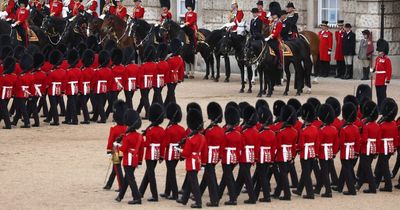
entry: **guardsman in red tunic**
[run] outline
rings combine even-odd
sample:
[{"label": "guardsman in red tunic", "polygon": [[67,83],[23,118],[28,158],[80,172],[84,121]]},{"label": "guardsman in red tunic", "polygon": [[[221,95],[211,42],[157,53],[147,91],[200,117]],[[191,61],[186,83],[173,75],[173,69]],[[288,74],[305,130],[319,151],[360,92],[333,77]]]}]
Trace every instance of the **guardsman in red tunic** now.
[{"label": "guardsman in red tunic", "polygon": [[[153,77],[154,91],[152,103],[153,104],[155,103],[164,104],[162,97],[162,91],[166,83],[165,84],[165,79],[168,75],[170,68],[168,61],[165,60],[167,56],[168,52],[166,44],[160,44],[158,48],[158,56],[157,68]],[[161,46],[165,46],[165,48],[163,47]]]},{"label": "guardsman in red tunic", "polygon": [[186,133],[184,128],[179,124],[182,118],[182,112],[180,106],[175,103],[170,103],[166,108],[166,117],[169,121],[168,125],[165,130],[165,137],[162,148],[165,148],[164,158],[166,163],[167,171],[165,189],[164,193],[160,194],[160,197],[166,198],[170,200],[176,200],[178,197],[178,188],[176,176],[176,167],[180,158],[179,142],[186,137]]},{"label": "guardsman in red tunic", "polygon": [[[397,174],[400,167],[400,117],[398,118],[397,118],[396,122],[398,129],[398,134],[397,151],[397,157],[395,165],[392,172],[392,177],[396,177]],[[394,186],[396,189],[400,189],[400,177],[399,179],[398,184]]]},{"label": "guardsman in red tunic", "polygon": [[87,12],[92,15],[92,16],[97,18],[98,16],[97,9],[98,5],[97,0],[90,0],[88,4],[87,5]]},{"label": "guardsman in red tunic", "polygon": [[155,173],[155,169],[158,161],[164,160],[165,148],[161,147],[166,145],[164,143],[165,135],[165,130],[159,125],[163,123],[165,113],[163,106],[157,103],[152,104],[149,110],[149,120],[151,123],[148,128],[144,131],[145,139],[143,146],[145,150],[146,171],[142,180],[139,190],[142,196],[144,195],[147,188],[148,184],[150,184],[150,189],[153,196],[146,201],[153,202],[158,202],[158,194]]},{"label": "guardsman in red tunic", "polygon": [[335,39],[336,43],[335,54],[335,58],[337,65],[337,73],[335,77],[336,78],[340,78],[344,76],[345,70],[345,65],[343,51],[343,38],[345,33],[344,26],[344,21],[342,20],[338,20],[337,23],[338,30],[335,31]]},{"label": "guardsman in red tunic", "polygon": [[197,38],[196,34],[198,29],[197,24],[197,13],[193,10],[195,10],[195,0],[186,0],[185,2],[185,6],[187,10],[186,14],[185,12],[184,24],[181,26],[185,32],[188,37],[189,37],[190,43],[193,49],[196,49],[197,47]]},{"label": "guardsman in red tunic", "polygon": [[123,59],[123,51],[117,48],[112,51],[111,59],[112,63],[111,69],[112,71],[113,77],[111,81],[110,88],[109,92],[107,96],[108,100],[108,106],[106,110],[106,118],[108,118],[109,114],[113,111],[112,109],[112,105],[118,98],[119,93],[123,90],[125,81],[124,82],[126,71],[126,70],[125,66],[121,64]]},{"label": "guardsman in red tunic", "polygon": [[331,56],[333,41],[333,36],[328,27],[328,21],[322,21],[321,28],[322,29],[318,34],[320,40],[319,51],[319,55],[321,70],[320,75],[323,77],[328,77],[329,75],[330,66]]},{"label": "guardsman in red tunic", "polygon": [[264,11],[263,6],[263,2],[264,1],[260,0],[257,3],[257,7],[259,12],[258,16],[262,22],[263,22],[265,26],[269,26],[269,20],[268,20],[266,11]]},{"label": "guardsman in red tunic", "polygon": [[348,191],[343,192],[344,195],[356,195],[354,169],[355,162],[360,150],[360,139],[361,139],[358,126],[353,125],[357,117],[357,108],[354,104],[350,103],[345,103],[342,108],[342,115],[345,123],[342,128],[339,132],[339,139],[340,157],[342,165],[338,186],[336,187],[332,187],[333,190],[340,192],[342,192],[345,183],[346,183]]},{"label": "guardsman in red tunic", "polygon": [[16,27],[16,29],[21,38],[23,44],[26,48],[28,45],[29,40],[28,37],[28,32],[29,24],[28,26],[29,11],[26,7],[28,2],[25,0],[19,0],[19,5],[20,5],[16,12],[16,22],[11,25],[12,27]]},{"label": "guardsman in red tunic", "polygon": [[11,129],[11,125],[9,113],[8,108],[8,104],[13,95],[13,89],[15,85],[17,79],[17,75],[13,73],[15,68],[15,59],[12,57],[6,57],[2,62],[3,72],[0,76],[0,122],[3,118],[5,125],[2,129]]},{"label": "guardsman in red tunic", "polygon": [[339,117],[341,113],[341,105],[338,99],[334,97],[328,97],[325,102],[326,103],[330,105],[331,105],[334,110],[335,114],[335,118],[333,122],[332,123],[333,126],[336,127],[337,130],[340,130],[343,124],[343,123],[339,118]]},{"label": "guardsman in red tunic", "polygon": [[126,21],[127,14],[127,10],[126,8],[122,3],[123,0],[116,0],[117,4],[116,2],[117,6],[115,8],[115,15],[118,17],[122,20]]},{"label": "guardsman in red tunic", "polygon": [[133,9],[133,13],[132,18],[135,19],[142,19],[144,18],[145,10],[143,6],[141,5],[142,1],[140,0],[134,0],[135,6]]},{"label": "guardsman in red tunic", "polygon": [[172,18],[172,13],[168,10],[170,10],[170,0],[164,0],[160,1],[162,9],[162,12],[160,17],[160,21],[161,25],[165,20],[171,20]]},{"label": "guardsman in red tunic", "polygon": [[145,110],[145,118],[148,118],[148,110],[150,106],[149,99],[149,94],[150,90],[154,87],[155,84],[153,84],[153,78],[157,69],[157,65],[154,61],[156,57],[156,51],[154,46],[148,46],[145,50],[145,54],[146,56],[144,60],[145,63],[142,64],[139,69],[138,76],[138,82],[140,90],[141,96],[140,103],[137,109],[138,113],[140,113],[143,107]]},{"label": "guardsman in red tunic", "polygon": [[91,85],[92,78],[94,74],[94,69],[91,67],[93,63],[94,59],[94,53],[92,50],[88,49],[89,50],[85,50],[82,56],[82,64],[81,75],[79,83],[79,94],[78,98],[80,103],[80,106],[79,106],[82,111],[83,115],[83,120],[80,124],[89,124],[90,122],[90,118],[87,105],[92,89],[92,83]]},{"label": "guardsman in red tunic", "polygon": [[181,56],[180,57],[180,53],[182,46],[181,41],[177,39],[173,39],[171,42],[171,48],[172,56],[167,59],[170,68],[168,73],[166,74],[165,78],[165,82],[167,85],[167,93],[164,104],[167,105],[171,102],[176,102],[175,93],[175,89],[178,83],[183,81],[184,79],[185,64]]},{"label": "guardsman in red tunic", "polygon": [[13,0],[8,0],[7,6],[5,10],[5,13],[2,14],[3,17],[1,17],[7,20],[5,21],[12,21],[16,19],[15,8],[15,1]]},{"label": "guardsman in red tunic", "polygon": [[33,69],[32,73],[33,81],[32,85],[30,89],[32,94],[31,100],[28,101],[28,105],[29,109],[32,114],[35,121],[35,123],[31,126],[34,127],[38,127],[40,123],[39,121],[38,108],[37,102],[38,102],[40,97],[41,98],[46,97],[46,79],[47,75],[46,74],[41,68],[43,66],[45,59],[44,55],[41,53],[37,53],[33,55]]},{"label": "guardsman in red tunic", "polygon": [[[96,109],[95,109],[91,120],[95,122],[102,123],[106,123],[107,118],[104,109],[105,104],[107,97],[107,93],[109,92],[113,78],[112,70],[108,67],[110,62],[110,54],[104,50],[99,53],[99,68],[94,72],[91,84],[92,84],[94,95],[95,93],[95,105]],[[100,120],[98,122],[98,116],[100,116]]]},{"label": "guardsman in red tunic", "polygon": [[379,40],[378,41],[377,46],[378,56],[375,61],[375,67],[372,71],[376,73],[375,80],[375,85],[377,96],[378,103],[377,103],[379,108],[381,109],[382,107],[383,100],[387,97],[386,94],[387,85],[391,83],[390,82],[392,75],[392,66],[390,58],[387,56],[389,52],[389,45],[387,41],[381,39]]},{"label": "guardsman in red tunic", "polygon": [[244,15],[243,11],[242,10],[238,8],[238,5],[237,0],[233,0],[231,4],[231,10],[228,19],[229,23],[226,24],[222,27],[224,28],[228,28],[229,30],[229,32],[236,32],[237,30],[238,24],[242,22]]},{"label": "guardsman in red tunic", "polygon": [[124,52],[123,65],[125,65],[125,73],[123,81],[124,81],[124,92],[128,108],[133,108],[132,99],[135,91],[137,90],[138,86],[137,77],[138,79],[139,66],[133,62],[135,59],[135,52],[133,48],[132,47],[128,47],[124,49]]},{"label": "guardsman in red tunic", "polygon": [[220,158],[220,146],[224,138],[224,129],[217,125],[222,122],[223,114],[222,107],[218,103],[214,102],[210,102],[207,107],[207,112],[208,118],[211,122],[210,124],[203,132],[207,140],[208,150],[207,148],[208,153],[202,157],[204,157],[202,161],[205,165],[205,169],[203,177],[200,186],[202,196],[207,186],[209,191],[210,201],[206,206],[211,206],[215,207],[219,205],[218,187],[215,170],[215,165],[219,162]]},{"label": "guardsman in red tunic", "polygon": [[283,26],[283,25],[280,19],[281,13],[280,9],[279,11],[272,10],[271,13],[272,20],[271,25],[271,33],[265,40],[268,44],[274,51],[276,56],[278,67],[279,68],[281,68],[283,56],[283,54],[281,51],[281,45],[280,43],[282,38],[281,37],[281,33]]},{"label": "guardsman in red tunic", "polygon": [[283,120],[280,117],[280,115],[281,109],[287,104],[281,100],[276,100],[273,105],[273,114],[275,117],[274,123],[269,126],[272,131],[277,132],[281,129],[283,124]]},{"label": "guardsman in red tunic", "polygon": [[31,87],[33,82],[33,78],[30,72],[33,66],[33,57],[29,54],[23,54],[19,62],[20,62],[20,66],[22,70],[21,74],[19,74],[13,89],[14,93],[15,106],[16,114],[14,118],[12,123],[15,127],[22,115],[24,124],[21,128],[30,128],[30,121],[29,116],[27,112],[26,102],[28,98],[32,95],[30,87]]},{"label": "guardsman in red tunic", "polygon": [[[293,161],[293,158],[296,152],[296,143],[298,139],[298,132],[293,126],[295,123],[297,116],[296,112],[293,107],[285,105],[281,110],[280,119],[282,119],[283,124],[282,128],[278,131],[276,136],[277,142],[276,146],[277,150],[275,161],[279,168],[280,172],[280,176],[278,182],[277,188],[275,190],[274,196],[282,200],[291,200],[291,196],[288,179],[288,174],[290,162]],[[284,197],[279,197],[282,190],[284,191]]]},{"label": "guardsman in red tunic", "polygon": [[381,132],[381,140],[378,144],[378,150],[379,156],[377,164],[375,170],[375,180],[378,189],[381,180],[384,178],[385,183],[384,187],[379,189],[381,191],[388,192],[392,192],[392,184],[390,171],[389,166],[389,161],[390,157],[394,154],[396,148],[399,144],[399,137],[397,125],[395,121],[396,115],[397,117],[398,107],[395,101],[391,97],[384,100],[381,110],[382,117],[379,121],[379,124]]},{"label": "guardsman in red tunic", "polygon": [[124,114],[127,108],[125,102],[121,100],[117,100],[113,105],[113,109],[115,110],[113,114],[113,119],[116,124],[110,128],[107,146],[107,155],[110,156],[110,159],[113,163],[113,168],[108,180],[106,184],[102,189],[110,190],[114,181],[115,177],[117,177],[118,185],[118,189],[122,189],[123,180],[123,176],[121,167],[122,153],[118,144],[114,144],[118,139],[123,137],[127,131],[127,127],[124,123]]},{"label": "guardsman in red tunic", "polygon": [[42,2],[41,4],[40,0],[31,0],[29,4],[31,8],[35,8],[37,11],[41,12],[42,10]]},{"label": "guardsman in red tunic", "polygon": [[360,170],[358,183],[356,188],[359,189],[362,187],[363,183],[368,182],[369,188],[363,191],[365,193],[376,193],[376,187],[374,178],[371,166],[373,159],[378,155],[377,146],[381,139],[381,132],[379,124],[378,125],[376,121],[379,115],[377,106],[375,102],[369,101],[364,105],[363,109],[363,113],[365,121],[363,125],[361,133],[361,137],[360,148],[361,148],[360,155],[360,165],[359,170]]},{"label": "guardsman in red tunic", "polygon": [[128,202],[128,204],[141,204],[141,195],[138,189],[134,174],[135,169],[139,166],[139,151],[142,146],[143,142],[143,136],[136,131],[141,128],[141,120],[139,114],[135,111],[129,108],[124,115],[124,124],[128,127],[125,133],[122,138],[122,142],[119,138],[115,144],[123,154],[123,165],[125,173],[124,181],[117,197],[115,200],[119,202],[122,200],[129,185],[130,189],[131,188],[133,200]]},{"label": "guardsman in red tunic", "polygon": [[314,199],[314,195],[311,177],[311,171],[313,167],[315,156],[316,158],[316,146],[318,143],[318,138],[319,132],[318,128],[312,125],[312,122],[316,119],[316,114],[314,106],[309,103],[305,103],[301,108],[301,115],[304,122],[303,127],[299,133],[299,141],[297,147],[300,152],[300,159],[302,170],[301,177],[297,189],[292,191],[295,194],[301,196],[304,186],[306,189],[306,195],[303,196],[303,198],[308,199]]},{"label": "guardsman in red tunic", "polygon": [[111,0],[106,0],[105,4],[102,11],[102,16],[101,14],[100,18],[105,18],[103,17],[107,14],[110,14],[115,15],[116,13],[116,7],[113,1]]},{"label": "guardsman in red tunic", "polygon": [[62,18],[62,14],[63,4],[61,1],[57,0],[52,0],[54,1],[50,2],[50,15],[51,17]]},{"label": "guardsman in red tunic", "polygon": [[67,59],[69,66],[67,70],[66,71],[66,85],[65,93],[67,96],[67,106],[65,118],[65,121],[62,122],[63,124],[78,125],[77,108],[77,104],[79,88],[79,82],[81,78],[81,70],[77,67],[76,66],[80,59],[79,56],[79,52],[74,49],[69,51],[67,55]]},{"label": "guardsman in red tunic", "polygon": [[191,109],[187,115],[187,120],[188,128],[192,131],[184,144],[181,154],[182,157],[185,158],[185,165],[186,171],[187,183],[184,187],[183,194],[181,198],[177,199],[177,202],[186,205],[189,199],[190,194],[193,194],[195,203],[191,205],[191,208],[201,208],[202,206],[201,195],[197,175],[200,169],[202,164],[201,160],[203,155],[207,155],[207,142],[205,137],[200,133],[203,128],[203,119],[202,114],[199,110]]},{"label": "guardsman in red tunic", "polygon": [[[332,197],[331,182],[329,176],[330,175],[332,176],[331,172],[331,168],[334,167],[333,161],[338,150],[339,139],[338,132],[336,128],[333,124],[335,117],[335,112],[331,105],[327,104],[322,104],[319,110],[318,116],[322,121],[324,123],[322,127],[319,128],[319,134],[318,139],[316,146],[316,152],[318,157],[321,170],[320,180],[315,188],[314,193],[320,194],[321,188],[325,186],[325,193],[321,195],[321,197],[330,198]],[[336,173],[335,169],[334,171],[335,175]]]}]

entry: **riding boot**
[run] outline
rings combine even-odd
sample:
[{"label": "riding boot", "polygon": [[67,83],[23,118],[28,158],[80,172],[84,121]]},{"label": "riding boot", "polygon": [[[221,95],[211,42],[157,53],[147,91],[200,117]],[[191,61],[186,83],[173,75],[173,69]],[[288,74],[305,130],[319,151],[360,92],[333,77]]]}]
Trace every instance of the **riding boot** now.
[{"label": "riding boot", "polygon": [[360,80],[369,80],[369,71],[368,67],[365,68],[364,66],[363,71],[363,78]]},{"label": "riding boot", "polygon": [[346,65],[346,73],[344,77],[344,79],[346,79],[347,80],[352,78],[352,75],[349,74],[353,73],[351,71],[351,65]]}]

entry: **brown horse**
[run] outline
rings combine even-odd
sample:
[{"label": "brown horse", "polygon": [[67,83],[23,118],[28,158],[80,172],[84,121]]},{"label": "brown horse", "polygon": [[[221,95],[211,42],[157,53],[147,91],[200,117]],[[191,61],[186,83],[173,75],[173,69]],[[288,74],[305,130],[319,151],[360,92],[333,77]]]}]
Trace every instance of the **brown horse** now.
[{"label": "brown horse", "polygon": [[300,37],[306,40],[310,47],[312,59],[313,64],[314,68],[314,72],[318,72],[317,70],[318,66],[317,61],[318,63],[319,55],[319,47],[320,41],[318,36],[315,32],[309,31],[302,31],[298,34],[300,34]]},{"label": "brown horse", "polygon": [[125,21],[114,15],[107,15],[104,19],[101,29],[101,34],[106,37],[104,41],[101,43],[106,43],[107,39],[112,39],[116,40],[118,47],[121,48],[130,46],[134,46],[134,38],[131,36],[129,36],[129,26]]}]

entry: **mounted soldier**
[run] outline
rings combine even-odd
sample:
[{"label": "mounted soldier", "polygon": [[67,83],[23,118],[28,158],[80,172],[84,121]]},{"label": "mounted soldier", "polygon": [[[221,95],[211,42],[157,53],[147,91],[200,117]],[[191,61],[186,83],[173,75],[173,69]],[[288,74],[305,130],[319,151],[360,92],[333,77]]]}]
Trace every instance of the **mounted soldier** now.
[{"label": "mounted soldier", "polygon": [[97,0],[90,0],[86,5],[86,9],[87,13],[91,14],[92,16],[97,18],[98,16],[97,9],[98,5]]},{"label": "mounted soldier", "polygon": [[142,1],[140,0],[134,0],[135,6],[133,9],[133,13],[132,18],[135,19],[143,19],[145,12],[145,10],[143,6],[141,5]]},{"label": "mounted soldier", "polygon": [[172,18],[172,13],[168,10],[170,10],[170,0],[160,0],[160,4],[162,9],[161,18],[160,16],[160,21],[161,25],[165,20],[171,20]]},{"label": "mounted soldier", "polygon": [[290,39],[293,39],[298,37],[298,35],[297,22],[299,17],[297,12],[296,14],[296,9],[293,3],[291,2],[289,2],[286,7],[287,8],[286,10],[288,15],[287,16],[287,20],[286,18],[285,24],[289,31],[288,32],[289,36],[290,34]]},{"label": "mounted soldier", "polygon": [[282,68],[281,64],[282,60],[281,45],[280,43],[282,39],[280,35],[283,27],[283,25],[280,19],[282,12],[279,3],[275,2],[271,2],[270,6],[270,11],[272,19],[271,23],[270,28],[271,33],[270,34],[265,40],[275,53],[277,60],[278,68],[280,69]]},{"label": "mounted soldier", "polygon": [[19,0],[19,7],[16,12],[16,22],[11,25],[11,27],[16,28],[17,32],[21,38],[22,42],[22,43],[26,48],[28,45],[28,40],[29,42],[28,35],[28,30],[29,26],[28,21],[30,11],[25,7],[28,5],[28,1],[26,0]]},{"label": "mounted soldier", "polygon": [[243,11],[242,10],[238,8],[238,4],[237,0],[233,0],[231,6],[231,11],[228,18],[229,23],[226,24],[222,27],[224,28],[228,28],[229,30],[229,32],[237,32],[238,25],[242,22],[244,15]]},{"label": "mounted soldier", "polygon": [[197,38],[196,34],[198,29],[197,24],[197,13],[193,10],[195,10],[195,0],[186,0],[185,2],[185,6],[188,11],[186,12],[185,16],[184,23],[181,27],[188,37],[190,42],[190,44],[192,47],[192,49],[196,49],[197,47]]}]

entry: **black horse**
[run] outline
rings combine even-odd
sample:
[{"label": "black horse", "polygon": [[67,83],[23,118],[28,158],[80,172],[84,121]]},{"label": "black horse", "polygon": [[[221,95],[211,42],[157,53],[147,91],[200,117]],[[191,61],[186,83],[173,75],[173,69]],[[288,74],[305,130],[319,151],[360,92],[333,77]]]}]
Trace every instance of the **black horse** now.
[{"label": "black horse", "polygon": [[[17,39],[17,32],[14,27],[13,29],[11,26],[11,23],[3,20],[0,20],[0,35],[5,34],[10,36],[12,41],[11,45],[15,46],[21,44]],[[31,25],[30,28],[36,34],[38,38],[38,41],[36,42],[30,42],[30,44],[34,44],[43,47],[41,46],[45,46],[48,42],[47,43],[47,38],[44,32],[38,27],[34,25]]]},{"label": "black horse", "polygon": [[42,25],[43,21],[44,18],[50,14],[50,12],[48,8],[46,7],[42,7],[44,8],[40,11],[38,10],[34,7],[32,7],[29,16],[29,21],[30,25],[34,25],[40,27]]}]

